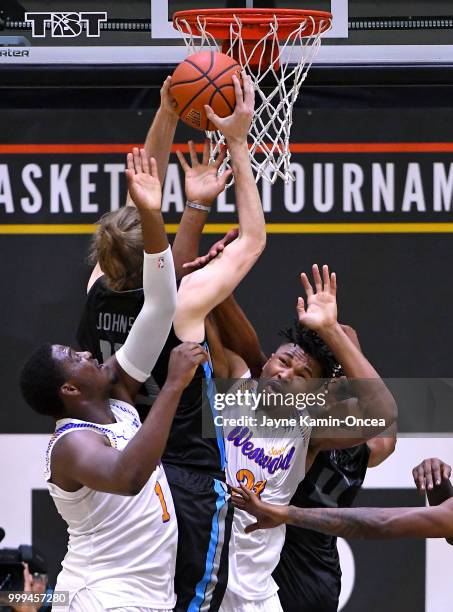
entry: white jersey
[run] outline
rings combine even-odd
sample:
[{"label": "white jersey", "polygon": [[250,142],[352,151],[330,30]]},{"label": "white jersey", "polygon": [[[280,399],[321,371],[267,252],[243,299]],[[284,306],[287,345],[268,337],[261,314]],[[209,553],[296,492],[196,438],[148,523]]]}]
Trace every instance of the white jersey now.
[{"label": "white jersey", "polygon": [[[227,464],[227,484],[238,487],[240,483],[259,495],[262,501],[282,505],[288,505],[305,473],[305,466],[311,428],[306,426],[300,426],[298,421],[298,426],[284,430],[280,428],[276,437],[256,438],[252,427],[234,427],[225,432],[225,448]],[[244,534],[244,528],[255,522],[255,518],[246,512],[235,508],[230,546],[228,589],[246,600],[255,601],[266,599],[275,594],[278,588],[272,577],[272,573],[278,564],[285,537],[286,526],[282,525],[276,528],[256,531],[250,534]],[[255,383],[247,381],[248,389],[255,389]]]},{"label": "white jersey", "polygon": [[93,591],[105,609],[132,606],[162,609],[172,609],[176,602],[174,590],[174,578],[177,543],[177,525],[172,498],[163,468],[160,464],[137,496],[125,496],[92,490],[85,486],[75,492],[67,492],[49,481],[52,449],[61,437],[74,431],[89,430],[106,437],[114,449],[123,450],[141,426],[137,412],[131,404],[110,399],[110,407],[117,421],[113,424],[99,424],[70,419],[57,420],[55,432],[50,440],[46,455],[46,481],[59,513],[68,525],[69,540],[67,553],[62,563],[62,570],[57,579],[56,591],[69,591],[71,600],[79,590],[87,588]]}]

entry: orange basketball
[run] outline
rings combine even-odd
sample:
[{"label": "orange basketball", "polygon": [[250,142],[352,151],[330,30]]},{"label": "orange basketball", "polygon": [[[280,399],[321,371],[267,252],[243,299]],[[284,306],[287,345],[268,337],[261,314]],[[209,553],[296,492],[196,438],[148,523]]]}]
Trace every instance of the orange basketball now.
[{"label": "orange basketball", "polygon": [[170,92],[176,103],[175,109],[182,121],[199,130],[216,130],[215,126],[208,120],[203,105],[208,104],[219,117],[225,117],[233,113],[236,101],[232,77],[235,73],[240,79],[241,67],[235,60],[224,54],[213,51],[202,51],[190,56],[177,66],[172,76]]}]

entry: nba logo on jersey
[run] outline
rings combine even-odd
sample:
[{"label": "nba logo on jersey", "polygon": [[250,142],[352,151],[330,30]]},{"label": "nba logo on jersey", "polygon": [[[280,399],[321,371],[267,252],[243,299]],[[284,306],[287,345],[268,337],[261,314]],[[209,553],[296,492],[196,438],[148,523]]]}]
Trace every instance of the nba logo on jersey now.
[{"label": "nba logo on jersey", "polygon": [[160,269],[164,268],[164,257],[159,257],[158,262],[158,269]]}]

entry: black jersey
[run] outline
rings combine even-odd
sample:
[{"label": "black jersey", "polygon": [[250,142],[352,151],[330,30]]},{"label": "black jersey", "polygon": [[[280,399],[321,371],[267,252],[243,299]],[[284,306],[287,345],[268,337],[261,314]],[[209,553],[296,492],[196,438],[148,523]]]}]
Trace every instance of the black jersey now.
[{"label": "black jersey", "polygon": [[[284,612],[332,612],[337,610],[341,584],[341,571],[335,537],[325,534],[292,526],[287,526],[285,542],[279,563],[273,575],[279,587],[279,596]],[[366,473],[370,451],[368,445],[364,444],[353,448],[320,452],[295,493],[290,503],[301,508],[312,508],[323,507],[327,508],[350,507],[362,486]]]},{"label": "black jersey", "polygon": [[[202,438],[202,416],[203,394],[208,389],[211,382],[212,372],[209,363],[199,366],[192,381],[183,393],[172,426],[163,461],[172,464],[205,473],[224,481],[224,454],[223,437],[219,434],[216,439]],[[119,292],[109,290],[102,277],[91,286],[77,333],[77,339],[81,349],[88,350],[102,363],[123,345],[132,326],[143,305],[144,297],[142,289]],[[152,373],[152,383],[142,390],[148,397],[150,404],[166,380],[169,356],[172,349],[182,343],[176,336],[172,327],[166,343]],[[141,418],[145,417],[149,409],[142,397],[137,405]]]},{"label": "black jersey", "polygon": [[144,296],[142,288],[133,290],[119,292],[110,290],[105,284],[104,277],[100,277],[93,285],[87,295],[87,299],[77,333],[77,340],[81,349],[90,351],[99,362],[103,362],[116,352],[124,343],[136,318],[144,303]]},{"label": "black jersey", "polygon": [[[210,406],[209,394],[213,385],[212,370],[210,363],[205,363],[198,367],[190,384],[183,392],[178,409],[174,418],[163,460],[164,464],[170,464],[206,473],[220,480],[225,481],[225,456],[223,436],[216,426],[212,429],[217,432],[217,438],[203,438],[202,433],[202,406]],[[152,373],[154,379],[159,387],[163,386],[167,375],[169,358],[171,350],[182,343],[177,337],[172,326],[168,339]],[[207,343],[203,342],[203,346],[209,351]]]},{"label": "black jersey", "polygon": [[[134,322],[143,305],[144,297],[142,288],[120,292],[110,290],[105,284],[104,277],[100,277],[90,289],[77,333],[77,340],[80,348],[91,352],[94,357],[101,363],[105,361],[110,357],[123,345]],[[143,422],[153,402],[159,391],[151,377],[142,387],[136,399],[136,407]]]}]

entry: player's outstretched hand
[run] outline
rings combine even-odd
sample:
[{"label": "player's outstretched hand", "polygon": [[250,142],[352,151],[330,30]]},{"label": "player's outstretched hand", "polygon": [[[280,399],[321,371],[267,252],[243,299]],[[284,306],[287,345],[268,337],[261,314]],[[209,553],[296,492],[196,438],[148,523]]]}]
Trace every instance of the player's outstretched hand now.
[{"label": "player's outstretched hand", "polygon": [[315,331],[329,328],[337,323],[336,281],[336,277],[335,273],[330,274],[328,266],[324,265],[322,269],[322,277],[316,264],[312,266],[313,279],[315,286],[314,291],[306,273],[301,273],[301,280],[307,296],[307,305],[302,297],[298,297],[297,309],[298,317],[300,324]]},{"label": "player's outstretched hand", "polygon": [[441,485],[443,481],[448,481],[450,478],[452,469],[450,465],[437,458],[424,459],[420,464],[413,468],[412,472],[415,484],[418,490],[422,493],[433,490],[437,486]]},{"label": "player's outstretched hand", "polygon": [[251,533],[259,529],[266,529],[273,528],[285,523],[287,512],[287,506],[281,506],[262,502],[257,494],[251,492],[241,483],[240,488],[230,487],[234,494],[232,497],[232,502],[235,508],[244,510],[255,517],[258,521],[244,528],[246,533]]},{"label": "player's outstretched hand", "polygon": [[206,255],[200,256],[192,261],[183,264],[183,268],[192,271],[202,268],[221,253],[227,245],[234,241],[239,235],[239,228],[234,228],[227,233],[222,239],[213,244]]},{"label": "player's outstretched hand", "polygon": [[223,118],[218,117],[210,106],[205,105],[205,110],[208,118],[225,136],[229,144],[236,142],[241,143],[246,142],[254,112],[255,96],[252,78],[243,70],[241,74],[242,78],[242,88],[240,82],[236,75],[232,77],[234,85],[236,100],[236,105],[233,114]]},{"label": "player's outstretched hand", "polygon": [[184,342],[171,351],[168,368],[167,383],[175,384],[182,388],[186,388],[192,380],[198,366],[207,361],[208,357],[207,353],[199,344],[192,342]]},{"label": "player's outstretched hand", "polygon": [[224,191],[227,182],[232,173],[231,168],[219,175],[219,170],[226,156],[226,147],[223,147],[215,160],[211,163],[209,162],[210,154],[210,141],[206,139],[204,145],[203,156],[200,164],[194,142],[190,140],[188,143],[191,165],[188,164],[183,154],[179,151],[176,153],[185,174],[185,193],[188,200],[194,202],[207,206],[210,206],[217,196]]},{"label": "player's outstretched hand", "polygon": [[145,150],[134,147],[132,153],[127,154],[127,166],[126,173],[129,193],[134,203],[140,211],[160,211],[161,207],[162,195],[161,185],[159,180],[156,160],[152,157],[148,160]]},{"label": "player's outstretched hand", "polygon": [[162,86],[160,91],[161,103],[161,109],[168,113],[177,119],[179,118],[175,110],[176,106],[176,102],[170,93],[171,80],[171,76],[168,76],[165,80]]}]

